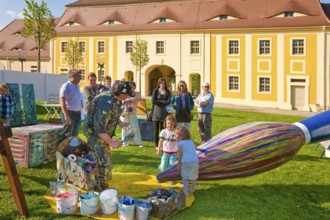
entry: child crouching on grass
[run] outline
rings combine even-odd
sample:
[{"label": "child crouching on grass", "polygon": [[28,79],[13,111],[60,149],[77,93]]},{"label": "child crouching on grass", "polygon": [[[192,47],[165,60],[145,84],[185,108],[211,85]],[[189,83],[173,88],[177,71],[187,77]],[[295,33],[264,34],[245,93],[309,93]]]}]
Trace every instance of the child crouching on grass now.
[{"label": "child crouching on grass", "polygon": [[[184,187],[184,192],[187,197],[189,194],[189,192],[192,193],[195,191],[196,182],[198,177],[199,167],[199,162],[197,154],[195,150],[195,145],[191,139],[191,136],[188,129],[184,127],[177,127],[176,129],[175,138],[178,142],[178,163],[177,168],[181,174],[182,180]],[[191,185],[189,185],[188,180],[191,180]]]},{"label": "child crouching on grass", "polygon": [[[164,123],[165,129],[163,129],[160,133],[159,137],[160,137],[157,150],[157,154],[158,156],[162,154],[161,162],[159,166],[159,170],[163,171],[166,169],[175,162],[176,162],[176,156],[178,148],[177,146],[177,142],[174,137],[175,135],[175,129],[177,124],[176,121],[175,117],[171,115],[168,115],[165,119]],[[175,182],[171,181],[168,183],[172,184]]]}]

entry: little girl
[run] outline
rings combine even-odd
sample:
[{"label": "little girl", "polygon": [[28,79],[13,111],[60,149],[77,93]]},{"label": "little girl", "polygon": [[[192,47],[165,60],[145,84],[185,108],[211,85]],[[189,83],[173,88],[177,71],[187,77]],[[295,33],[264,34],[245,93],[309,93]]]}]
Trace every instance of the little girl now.
[{"label": "little girl", "polygon": [[[165,118],[164,125],[166,128],[161,131],[159,136],[160,138],[158,145],[157,152],[158,157],[162,151],[161,165],[160,163],[159,168],[162,172],[166,169],[175,162],[176,162],[176,154],[178,149],[177,144],[177,143],[174,137],[175,135],[176,121],[174,116],[170,115],[169,115]],[[170,183],[173,184],[172,180]]]},{"label": "little girl", "polygon": [[[181,171],[182,180],[184,187],[184,192],[186,196],[188,196],[190,191],[192,193],[195,191],[196,181],[198,177],[199,163],[198,157],[195,150],[195,145],[191,139],[191,136],[188,129],[184,127],[177,127],[176,130],[175,134],[175,138],[178,142],[178,163],[177,168],[180,173]],[[191,180],[191,185],[188,184],[188,180]]]},{"label": "little girl", "polygon": [[[140,93],[135,91],[136,87],[136,86],[135,82],[130,82],[130,84],[135,95],[134,97],[128,97],[124,100],[122,102],[123,109],[123,113],[121,117],[121,121],[126,122],[130,125],[135,135],[133,140],[138,147],[143,147],[142,143],[140,130],[136,113],[137,113],[137,105],[141,97]],[[122,128],[122,139],[123,141],[125,136],[126,137],[128,130],[124,128]],[[124,146],[129,146],[129,143],[124,143]]]}]

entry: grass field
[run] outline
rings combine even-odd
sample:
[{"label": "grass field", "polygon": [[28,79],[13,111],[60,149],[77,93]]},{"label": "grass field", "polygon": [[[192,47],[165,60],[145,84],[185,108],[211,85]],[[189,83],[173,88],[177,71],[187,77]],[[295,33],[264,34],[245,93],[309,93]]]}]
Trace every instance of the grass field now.
[{"label": "grass field", "polygon": [[[304,145],[292,160],[278,168],[264,173],[249,177],[217,181],[198,181],[195,196],[195,201],[192,207],[181,211],[171,218],[172,220],[183,219],[187,220],[198,219],[321,219],[330,219],[330,159],[324,158],[320,160],[321,149],[314,151],[315,144]],[[38,167],[26,169],[21,167],[17,167],[18,171],[30,212],[30,219],[36,220],[43,219],[89,219],[83,216],[59,215],[50,208],[43,196],[48,189],[50,181],[56,180],[56,168],[55,161],[50,161]],[[153,142],[144,142],[144,148],[134,147],[122,148],[113,150],[113,156],[114,172],[136,172],[154,175],[158,174],[157,165],[161,159],[156,156]],[[303,117],[271,114],[216,108],[213,113],[213,125],[212,130],[214,135],[234,126],[255,121],[268,121],[294,123],[303,119]],[[0,219],[21,219],[18,215],[4,168],[0,159]],[[199,143],[196,121],[196,116],[190,127],[194,142]],[[38,119],[42,119],[45,112],[38,108]],[[85,139],[81,132],[80,137]],[[121,132],[117,130],[117,136]]]}]

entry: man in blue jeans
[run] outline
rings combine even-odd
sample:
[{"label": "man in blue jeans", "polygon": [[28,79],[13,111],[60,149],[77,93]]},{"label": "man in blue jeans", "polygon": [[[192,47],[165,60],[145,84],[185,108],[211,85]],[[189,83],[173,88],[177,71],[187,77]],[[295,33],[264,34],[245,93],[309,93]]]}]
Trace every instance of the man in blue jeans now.
[{"label": "man in blue jeans", "polygon": [[212,118],[211,114],[213,110],[214,101],[214,97],[212,93],[210,91],[210,85],[207,81],[202,84],[202,91],[198,96],[195,101],[195,105],[197,106],[198,116],[197,123],[198,121],[198,129],[202,143],[204,143],[211,139],[212,137],[211,129],[212,125]]},{"label": "man in blue jeans", "polygon": [[81,122],[82,98],[80,91],[79,83],[81,79],[81,71],[73,69],[69,71],[68,76],[69,74],[69,80],[61,86],[60,91],[60,103],[62,111],[61,115],[61,119],[64,125],[64,129],[62,137],[62,141],[68,137],[73,136],[78,136],[78,133]]}]

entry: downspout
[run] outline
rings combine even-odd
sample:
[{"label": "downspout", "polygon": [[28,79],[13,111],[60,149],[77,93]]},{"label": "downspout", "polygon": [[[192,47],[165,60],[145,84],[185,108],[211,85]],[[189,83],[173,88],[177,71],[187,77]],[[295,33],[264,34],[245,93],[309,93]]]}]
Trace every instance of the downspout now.
[{"label": "downspout", "polygon": [[326,52],[329,50],[328,47],[328,34],[326,34],[326,28],[327,27],[323,26],[324,44],[324,73],[325,89],[324,105],[327,106],[329,106],[330,103],[329,98],[330,97],[329,90],[330,83],[329,82],[330,78],[329,77],[330,63],[329,58],[330,58],[328,53]]}]

